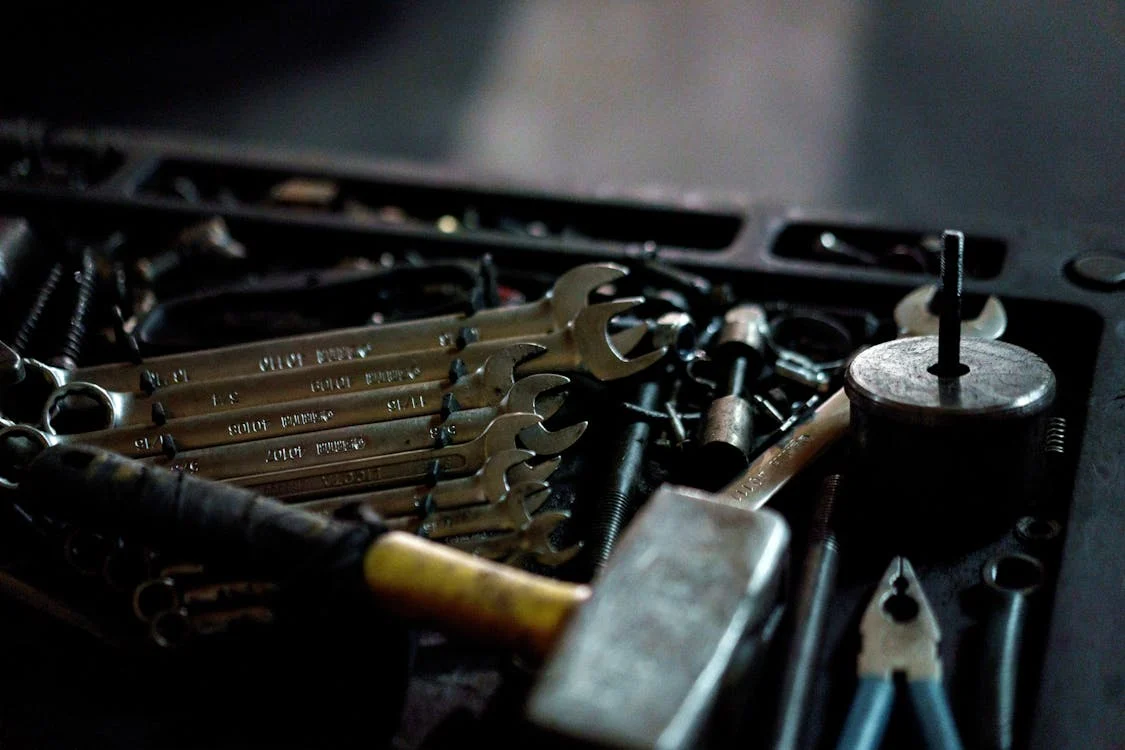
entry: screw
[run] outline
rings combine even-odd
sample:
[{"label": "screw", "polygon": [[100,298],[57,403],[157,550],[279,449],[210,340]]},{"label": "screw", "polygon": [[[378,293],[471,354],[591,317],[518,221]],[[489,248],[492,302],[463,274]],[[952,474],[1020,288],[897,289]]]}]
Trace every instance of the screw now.
[{"label": "screw", "polygon": [[799,746],[807,721],[811,688],[815,680],[817,661],[822,651],[828,608],[834,590],[838,565],[838,545],[832,522],[833,511],[840,497],[842,477],[834,473],[823,481],[809,537],[802,580],[796,597],[789,651],[782,683],[772,747],[782,750],[791,750]]},{"label": "screw", "polygon": [[68,370],[75,370],[92,310],[92,304],[97,278],[97,269],[92,248],[86,246],[81,253],[80,270],[76,273],[77,291],[72,314],[68,324],[63,345],[59,354],[50,359],[50,363]]},{"label": "screw", "polygon": [[[607,484],[595,507],[595,516],[591,529],[590,555],[593,572],[598,572],[605,566],[621,533],[633,513],[635,490],[643,468],[643,460],[649,442],[651,427],[646,420],[634,416],[623,427],[615,444],[610,464],[612,468]],[[655,410],[660,402],[660,383],[655,381],[641,383],[637,388],[635,402],[645,410]]]},{"label": "screw", "polygon": [[941,276],[941,312],[939,325],[938,362],[930,369],[931,373],[943,377],[961,377],[967,370],[959,361],[962,308],[964,233],[954,230],[945,230],[942,235]]},{"label": "screw", "polygon": [[61,280],[64,268],[63,262],[59,261],[52,266],[46,278],[39,288],[34,301],[13,341],[13,349],[22,354],[27,354],[28,347],[54,295]]}]

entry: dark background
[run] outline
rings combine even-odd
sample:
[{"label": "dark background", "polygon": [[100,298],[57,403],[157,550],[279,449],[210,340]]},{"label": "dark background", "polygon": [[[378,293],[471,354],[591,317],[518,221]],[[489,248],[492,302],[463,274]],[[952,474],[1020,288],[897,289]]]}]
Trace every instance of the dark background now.
[{"label": "dark background", "polygon": [[236,142],[455,165],[472,173],[552,186],[651,186],[655,193],[706,188],[822,208],[873,210],[908,216],[934,212],[1006,217],[1053,225],[1122,222],[1125,74],[1125,12],[1119,3],[987,2],[790,7],[789,3],[466,2],[425,0],[412,3],[234,3],[216,8],[165,3],[142,15],[119,3],[81,12],[54,4],[6,14],[1,114],[64,123],[151,129]]}]

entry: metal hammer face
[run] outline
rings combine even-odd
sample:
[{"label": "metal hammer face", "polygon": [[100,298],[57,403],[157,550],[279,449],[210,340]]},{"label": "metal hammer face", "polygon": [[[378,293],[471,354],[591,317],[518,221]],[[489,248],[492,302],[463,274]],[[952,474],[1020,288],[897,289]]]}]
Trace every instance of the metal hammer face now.
[{"label": "metal hammer face", "polygon": [[633,521],[595,587],[592,599],[578,610],[547,662],[529,701],[528,713],[533,723],[552,732],[599,746],[618,748],[692,748],[705,728],[724,681],[740,677],[734,672],[779,600],[790,534],[783,517],[769,510],[748,511],[724,504],[697,490],[662,486]]}]

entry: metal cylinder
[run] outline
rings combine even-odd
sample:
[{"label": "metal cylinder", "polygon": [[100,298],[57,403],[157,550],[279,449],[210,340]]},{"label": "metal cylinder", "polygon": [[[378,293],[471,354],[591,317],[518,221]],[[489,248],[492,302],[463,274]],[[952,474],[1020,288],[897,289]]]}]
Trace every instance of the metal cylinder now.
[{"label": "metal cylinder", "polygon": [[707,471],[715,474],[713,484],[717,487],[723,485],[735,474],[748,466],[747,455],[751,447],[753,417],[751,403],[738,396],[730,395],[718,398],[711,403],[706,413],[699,435],[700,447],[707,459],[708,466]]},{"label": "metal cylinder", "polygon": [[753,440],[753,408],[745,396],[761,368],[766,344],[766,313],[759,305],[742,305],[730,309],[725,315],[715,354],[718,378],[716,396],[705,413],[699,429],[698,441],[701,466],[699,486],[709,490],[718,490],[748,466],[748,456]]},{"label": "metal cylinder", "polygon": [[[929,372],[938,359],[938,337],[929,336],[894,340],[859,353],[847,370],[845,389],[851,404],[851,426],[862,476],[868,488],[873,518],[891,533],[914,540],[921,548],[933,544],[947,548],[955,537],[968,542],[1010,523],[1040,488],[1043,467],[1042,450],[1046,413],[1055,397],[1055,377],[1049,366],[1035,354],[1009,343],[980,339],[964,339],[960,351],[960,360],[969,370],[961,377],[940,377]],[[936,532],[953,529],[959,533],[942,535]]]}]

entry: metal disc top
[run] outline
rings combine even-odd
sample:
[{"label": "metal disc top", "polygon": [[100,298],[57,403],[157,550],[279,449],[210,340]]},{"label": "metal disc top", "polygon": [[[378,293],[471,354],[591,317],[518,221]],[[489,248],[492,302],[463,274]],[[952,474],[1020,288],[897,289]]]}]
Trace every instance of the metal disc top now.
[{"label": "metal disc top", "polygon": [[938,337],[924,336],[890,341],[865,350],[854,359],[847,371],[845,388],[852,405],[882,416],[915,423],[944,424],[971,418],[990,420],[1026,416],[1042,412],[1052,403],[1055,392],[1055,377],[1049,366],[1038,356],[1020,347],[1004,342],[965,337],[961,342],[960,361],[970,369],[958,378],[939,378],[928,371],[938,358]]}]

